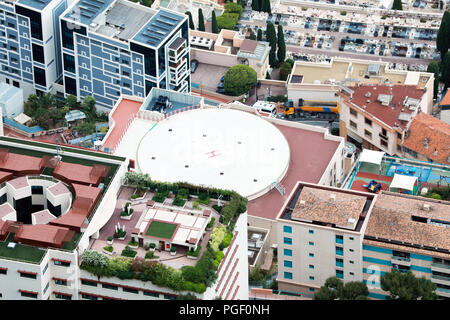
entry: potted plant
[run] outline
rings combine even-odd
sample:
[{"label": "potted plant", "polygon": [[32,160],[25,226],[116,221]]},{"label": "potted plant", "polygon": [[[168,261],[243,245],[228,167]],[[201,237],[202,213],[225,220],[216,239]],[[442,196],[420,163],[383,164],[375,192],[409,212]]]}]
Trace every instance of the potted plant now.
[{"label": "potted plant", "polygon": [[107,240],[107,244],[110,245],[112,245],[114,240],[114,237],[112,236],[108,236]]},{"label": "potted plant", "polygon": [[131,241],[128,242],[128,245],[133,248],[137,248],[139,244],[136,240],[136,243],[134,238],[132,238]]},{"label": "potted plant", "polygon": [[173,257],[174,256],[176,255],[176,247],[175,246],[171,246],[170,253]]},{"label": "potted plant", "polygon": [[127,233],[124,226],[121,227],[119,223],[118,223],[115,229],[115,238],[118,238],[120,240],[124,240],[126,236],[126,232]]},{"label": "potted plant", "polygon": [[155,251],[156,245],[155,243],[150,243],[149,248],[150,251]]},{"label": "potted plant", "polygon": [[103,252],[109,255],[112,255],[113,251],[113,247],[111,246],[107,246],[103,247]]},{"label": "potted plant", "polygon": [[133,215],[134,210],[133,208],[130,208],[126,209],[120,213],[120,219],[125,220],[129,220],[127,221],[131,220],[131,219]]}]

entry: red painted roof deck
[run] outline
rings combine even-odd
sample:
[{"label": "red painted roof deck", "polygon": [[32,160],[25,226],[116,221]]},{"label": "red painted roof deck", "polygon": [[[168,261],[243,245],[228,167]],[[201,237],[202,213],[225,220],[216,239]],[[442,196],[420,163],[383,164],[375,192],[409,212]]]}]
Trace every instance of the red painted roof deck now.
[{"label": "red painted roof deck", "polygon": [[0,220],[1,220],[6,216],[11,213],[15,212],[15,209],[7,202],[1,205],[0,206]]},{"label": "red painted roof deck", "polygon": [[26,176],[22,177],[21,177],[8,181],[8,183],[16,190],[17,190],[30,186],[28,182],[28,180]]},{"label": "red painted roof deck", "polygon": [[120,140],[122,134],[126,129],[131,115],[137,114],[139,110],[142,105],[142,102],[132,101],[134,100],[123,99],[114,111],[111,117],[114,121],[114,127],[104,143],[104,148],[111,148],[115,147]]},{"label": "red painted roof deck", "polygon": [[281,183],[286,188],[286,195],[282,196],[275,188],[266,194],[258,198],[248,202],[248,215],[269,219],[275,219],[282,207],[287,197],[291,192],[298,181],[303,181],[313,183],[318,183],[339,145],[337,141],[326,140],[323,133],[311,131],[280,125],[276,125],[286,138],[290,147],[291,157],[289,167],[287,172]]},{"label": "red painted roof deck", "polygon": [[7,156],[3,160],[5,161],[0,162],[0,169],[14,173],[21,174],[28,173],[26,174],[36,173],[40,173],[42,168],[41,163],[41,158],[29,156],[8,152]]},{"label": "red painted roof deck", "polygon": [[69,189],[61,182],[58,183],[48,188],[47,190],[51,192],[54,196],[58,196],[64,194],[70,193]]},{"label": "red painted roof deck", "polygon": [[53,174],[55,178],[60,179],[67,182],[75,182],[79,183],[88,184],[98,185],[102,177],[91,175],[92,167],[83,165],[64,162],[60,162],[55,169]]}]

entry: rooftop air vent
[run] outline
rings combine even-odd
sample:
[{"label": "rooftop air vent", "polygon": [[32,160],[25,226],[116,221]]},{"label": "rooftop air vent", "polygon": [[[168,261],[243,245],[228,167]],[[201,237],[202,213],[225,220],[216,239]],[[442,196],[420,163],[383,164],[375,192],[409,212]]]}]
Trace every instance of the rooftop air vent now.
[{"label": "rooftop air vent", "polygon": [[300,200],[299,204],[300,208],[302,208],[306,207],[306,201],[304,200]]},{"label": "rooftop air vent", "polygon": [[14,249],[16,245],[16,243],[12,242],[10,242],[7,246],[7,248]]},{"label": "rooftop air vent", "polygon": [[348,224],[351,225],[352,225],[357,221],[353,218],[349,218],[348,220]]},{"label": "rooftop air vent", "polygon": [[429,211],[427,212],[431,211],[431,207],[430,204],[426,203],[423,204],[423,210],[425,211]]},{"label": "rooftop air vent", "polygon": [[329,198],[330,202],[335,202],[336,200],[336,194],[332,193]]}]

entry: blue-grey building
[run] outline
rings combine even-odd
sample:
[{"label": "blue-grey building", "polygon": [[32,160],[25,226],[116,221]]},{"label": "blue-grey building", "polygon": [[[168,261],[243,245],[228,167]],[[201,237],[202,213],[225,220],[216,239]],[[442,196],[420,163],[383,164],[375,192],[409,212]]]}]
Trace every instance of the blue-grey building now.
[{"label": "blue-grey building", "polygon": [[70,94],[77,96],[80,100],[89,94],[95,98],[100,109],[111,110],[121,94],[133,96],[145,97],[153,87],[174,90],[180,92],[190,92],[189,42],[188,40],[189,32],[187,16],[166,9],[156,10],[125,0],[80,0],[67,8],[60,18],[64,92],[66,96]]},{"label": "blue-grey building", "polygon": [[62,65],[60,47],[59,17],[72,1],[68,0],[0,0],[0,81],[23,89],[25,99],[32,93],[42,93],[52,91],[53,85],[58,79],[62,72]]}]

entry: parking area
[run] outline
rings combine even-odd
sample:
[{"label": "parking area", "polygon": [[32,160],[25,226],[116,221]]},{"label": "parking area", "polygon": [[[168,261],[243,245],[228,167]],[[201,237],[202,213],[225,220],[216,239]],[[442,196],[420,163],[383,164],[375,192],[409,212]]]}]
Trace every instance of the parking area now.
[{"label": "parking area", "polygon": [[219,84],[221,77],[225,75],[229,68],[221,66],[199,63],[197,68],[195,72],[191,74],[192,87],[199,89],[202,83],[204,89],[211,91],[216,92],[218,83]]}]

